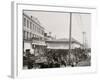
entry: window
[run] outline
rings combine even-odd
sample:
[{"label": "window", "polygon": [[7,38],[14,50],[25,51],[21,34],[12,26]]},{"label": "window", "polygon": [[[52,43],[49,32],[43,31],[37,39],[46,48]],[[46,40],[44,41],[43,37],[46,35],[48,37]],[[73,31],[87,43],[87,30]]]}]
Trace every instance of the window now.
[{"label": "window", "polygon": [[30,38],[30,34],[31,33],[27,32],[28,40]]},{"label": "window", "polygon": [[26,18],[24,18],[24,26],[26,26]]},{"label": "window", "polygon": [[30,33],[28,33],[28,39],[30,39]]},{"label": "window", "polygon": [[25,39],[25,30],[23,33],[23,39]]},{"label": "window", "polygon": [[39,32],[41,35],[41,29],[39,27]]},{"label": "window", "polygon": [[28,40],[28,32],[26,32],[26,37]]},{"label": "window", "polygon": [[27,39],[27,32],[25,32],[25,39]]},{"label": "window", "polygon": [[33,28],[32,28],[34,31],[34,25],[33,23]]},{"label": "window", "polygon": [[30,29],[32,29],[32,22],[30,22]]},{"label": "window", "polygon": [[42,35],[44,35],[44,31],[42,29]]},{"label": "window", "polygon": [[30,38],[28,39],[31,39],[31,32],[30,34]]},{"label": "window", "polygon": [[36,26],[34,26],[34,29],[36,33]]},{"label": "window", "polygon": [[39,34],[39,28],[37,26],[37,31]]},{"label": "window", "polygon": [[35,26],[35,32],[37,32],[37,26]]},{"label": "window", "polygon": [[33,36],[31,32],[31,34],[31,39]]},{"label": "window", "polygon": [[27,33],[28,32],[24,31],[23,36],[24,39],[27,39]]},{"label": "window", "polygon": [[27,19],[27,27],[29,27],[29,21]]}]

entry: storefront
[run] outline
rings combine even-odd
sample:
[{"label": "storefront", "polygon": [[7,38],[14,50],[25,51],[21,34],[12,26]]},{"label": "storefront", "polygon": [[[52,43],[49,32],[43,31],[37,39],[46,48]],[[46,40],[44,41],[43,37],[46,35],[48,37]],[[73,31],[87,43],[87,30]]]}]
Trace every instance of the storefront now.
[{"label": "storefront", "polygon": [[34,49],[34,54],[35,56],[44,55],[46,47],[46,46],[45,42],[35,42],[37,43],[32,43],[32,49]]}]

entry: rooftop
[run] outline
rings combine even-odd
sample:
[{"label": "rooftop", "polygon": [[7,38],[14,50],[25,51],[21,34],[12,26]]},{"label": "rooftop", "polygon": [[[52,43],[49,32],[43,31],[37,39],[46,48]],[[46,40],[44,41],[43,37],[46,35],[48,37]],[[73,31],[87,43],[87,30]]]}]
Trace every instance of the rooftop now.
[{"label": "rooftop", "polygon": [[42,26],[39,20],[37,20],[39,19],[33,16],[30,16],[24,13],[23,14],[23,15],[30,19],[32,21],[39,25],[40,27],[44,29],[44,27],[42,27]]},{"label": "rooftop", "polygon": [[[62,38],[58,39],[48,40],[45,42],[53,42],[51,43],[56,42],[68,42],[69,44],[69,39],[65,38]],[[82,44],[73,38],[72,37],[71,42],[76,43],[80,45],[84,45]]]}]

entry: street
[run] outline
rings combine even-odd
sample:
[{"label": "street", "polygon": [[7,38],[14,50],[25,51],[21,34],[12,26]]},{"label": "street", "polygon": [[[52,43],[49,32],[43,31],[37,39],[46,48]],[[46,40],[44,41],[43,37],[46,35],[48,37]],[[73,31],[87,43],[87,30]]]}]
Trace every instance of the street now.
[{"label": "street", "polygon": [[82,61],[77,64],[77,66],[90,66],[91,64],[90,60],[91,61],[92,60],[88,59],[83,61]]}]

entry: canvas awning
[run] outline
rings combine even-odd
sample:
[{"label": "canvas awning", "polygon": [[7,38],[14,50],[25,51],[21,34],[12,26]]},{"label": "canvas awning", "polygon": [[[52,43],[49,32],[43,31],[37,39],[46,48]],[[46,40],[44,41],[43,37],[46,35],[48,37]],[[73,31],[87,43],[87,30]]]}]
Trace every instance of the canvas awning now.
[{"label": "canvas awning", "polygon": [[46,44],[44,43],[33,43],[31,44],[42,46],[46,46]]},{"label": "canvas awning", "polygon": [[67,51],[68,47],[46,47],[49,49],[66,49]]}]

